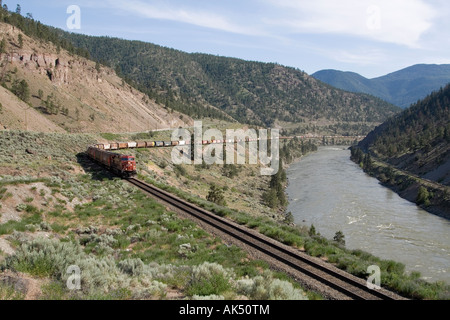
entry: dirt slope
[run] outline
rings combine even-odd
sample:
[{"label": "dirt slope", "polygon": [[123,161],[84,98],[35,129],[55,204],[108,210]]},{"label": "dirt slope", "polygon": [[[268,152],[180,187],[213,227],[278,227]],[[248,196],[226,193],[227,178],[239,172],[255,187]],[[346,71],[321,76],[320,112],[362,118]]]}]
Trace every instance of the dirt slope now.
[{"label": "dirt slope", "polygon": [[9,129],[16,129],[40,132],[64,132],[65,130],[47,118],[39,112],[21,100],[7,89],[0,87],[0,102],[2,105],[2,111],[0,111],[0,130]]},{"label": "dirt slope", "polygon": [[[27,102],[34,108],[27,111],[34,121],[25,121],[26,104],[4,89],[0,91],[0,101],[3,107],[0,116],[0,129],[24,129],[57,132],[64,130],[71,132],[135,132],[153,129],[170,128],[189,125],[193,121],[188,117],[176,112],[172,112],[157,104],[142,93],[123,82],[112,69],[98,65],[94,62],[57,48],[53,44],[35,40],[28,37],[19,30],[8,24],[0,23],[0,41],[5,38],[6,44],[5,53],[0,54],[0,81],[7,89],[12,89],[15,82],[26,81],[29,87],[29,98]],[[21,47],[18,34],[22,35],[23,42]]]}]

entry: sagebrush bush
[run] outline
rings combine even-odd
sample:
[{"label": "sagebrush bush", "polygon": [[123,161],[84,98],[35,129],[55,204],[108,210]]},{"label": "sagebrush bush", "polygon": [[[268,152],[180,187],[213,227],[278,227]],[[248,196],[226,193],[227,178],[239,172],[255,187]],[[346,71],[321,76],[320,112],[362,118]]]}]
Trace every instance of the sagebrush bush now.
[{"label": "sagebrush bush", "polygon": [[204,296],[194,295],[192,298],[192,300],[213,300],[215,301],[220,300],[224,300],[226,299],[222,296],[220,295],[212,295]]},{"label": "sagebrush bush", "polygon": [[82,297],[99,294],[100,296],[126,288],[132,288],[134,294],[142,298],[155,294],[162,295],[166,286],[152,279],[152,273],[149,267],[144,265],[139,259],[124,260],[117,265],[116,260],[111,256],[100,257],[86,254],[80,245],[70,242],[62,242],[52,239],[40,238],[24,243],[19,247],[14,255],[7,257],[0,266],[0,270],[9,269],[15,271],[24,272],[35,276],[52,278],[66,284],[72,274],[67,272],[67,268],[73,264],[81,270],[81,290],[70,294]]},{"label": "sagebrush bush", "polygon": [[235,273],[229,269],[225,269],[222,265],[215,263],[204,262],[203,264],[193,267],[191,275],[191,278],[186,291],[190,296],[197,295],[204,296],[215,295],[219,295],[225,292],[231,288],[230,278],[231,279]]},{"label": "sagebrush bush", "polygon": [[118,265],[120,270],[124,273],[128,274],[131,276],[138,276],[144,274],[146,270],[146,266],[145,265],[142,261],[141,259],[128,259],[120,261]]},{"label": "sagebrush bush", "polygon": [[2,269],[11,269],[16,271],[28,273],[36,276],[47,277],[55,277],[60,278],[63,270],[68,266],[73,264],[84,256],[84,254],[80,246],[67,242],[63,243],[57,240],[39,238],[30,242],[23,243],[16,251],[15,255],[9,256],[4,261],[1,266]]},{"label": "sagebrush bush", "polygon": [[236,288],[237,292],[255,300],[307,300],[305,293],[301,290],[294,288],[292,284],[289,282],[277,279],[274,279],[272,273],[269,271],[265,271],[263,275],[257,276],[251,279],[244,279],[236,281]]},{"label": "sagebrush bush", "polygon": [[[81,289],[85,294],[96,292],[105,293],[127,287],[131,280],[130,278],[119,270],[113,257],[109,256],[99,258],[91,255],[89,256],[85,256],[75,262],[74,265],[77,265],[81,271]],[[70,274],[64,273],[62,279],[65,283],[69,279]]]}]

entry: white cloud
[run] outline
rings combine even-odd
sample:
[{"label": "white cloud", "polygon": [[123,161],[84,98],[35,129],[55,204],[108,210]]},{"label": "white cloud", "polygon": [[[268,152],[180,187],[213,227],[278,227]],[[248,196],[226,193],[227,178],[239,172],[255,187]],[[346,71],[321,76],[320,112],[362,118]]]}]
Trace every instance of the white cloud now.
[{"label": "white cloud", "polygon": [[382,62],[387,60],[385,53],[380,50],[372,50],[366,49],[368,50],[362,50],[355,52],[351,52],[344,50],[339,50],[332,55],[331,57],[340,62],[348,63],[361,66],[376,65],[380,64]]},{"label": "white cloud", "polygon": [[300,1],[296,0],[265,0],[269,4],[278,9],[278,13],[281,18],[275,18],[266,22],[286,27],[290,32],[301,33],[322,33],[354,35],[378,41],[416,47],[420,46],[421,36],[428,31],[437,15],[436,11],[430,4],[420,0],[343,0],[337,1],[329,0]]},{"label": "white cloud", "polygon": [[196,8],[174,4],[171,4],[166,1],[154,1],[150,3],[139,0],[124,1],[118,0],[108,0],[107,3],[111,6],[123,11],[151,19],[156,19],[173,21],[190,24],[201,27],[214,29],[233,33],[249,35],[262,35],[258,29],[245,24],[239,24],[233,21],[224,15],[220,15],[215,12],[204,10],[200,10]]}]

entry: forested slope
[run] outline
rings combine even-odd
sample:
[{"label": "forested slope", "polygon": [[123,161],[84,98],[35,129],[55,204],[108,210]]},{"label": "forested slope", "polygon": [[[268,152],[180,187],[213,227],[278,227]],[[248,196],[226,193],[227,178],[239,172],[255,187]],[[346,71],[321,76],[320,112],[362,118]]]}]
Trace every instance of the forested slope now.
[{"label": "forested slope", "polygon": [[360,143],[360,147],[378,157],[399,168],[428,179],[445,184],[450,186],[450,84],[434,93],[400,114],[392,118],[369,134],[366,139]]},{"label": "forested slope", "polygon": [[399,109],[375,97],[363,94],[357,94],[341,91],[316,80],[300,70],[271,63],[263,63],[203,54],[190,54],[148,43],[104,37],[91,37],[83,35],[61,32],[62,37],[69,40],[76,46],[88,51],[92,57],[104,64],[109,65],[152,97],[164,102],[167,106],[187,113],[192,116],[203,116],[201,106],[211,106],[225,112],[238,121],[245,121],[259,125],[272,126],[278,121],[293,123],[320,122],[324,125],[348,123],[380,123],[390,116],[396,113]]}]

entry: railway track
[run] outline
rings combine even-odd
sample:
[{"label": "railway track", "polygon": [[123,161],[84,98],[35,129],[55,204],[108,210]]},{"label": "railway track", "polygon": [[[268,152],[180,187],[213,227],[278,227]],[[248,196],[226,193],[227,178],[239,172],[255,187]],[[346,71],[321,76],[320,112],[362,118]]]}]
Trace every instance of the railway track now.
[{"label": "railway track", "polygon": [[128,178],[129,183],[158,199],[192,217],[196,220],[234,239],[246,247],[258,252],[259,256],[266,257],[273,261],[276,261],[278,266],[283,265],[282,269],[297,278],[307,278],[312,280],[313,285],[308,285],[311,289],[319,291],[329,298],[334,299],[365,300],[395,300],[403,298],[393,293],[383,289],[376,290],[372,290],[368,288],[365,281],[336,268],[328,264],[265,236],[260,234],[253,230],[240,225],[232,221],[225,219],[185,201],[167,192],[156,187],[134,178]]}]

